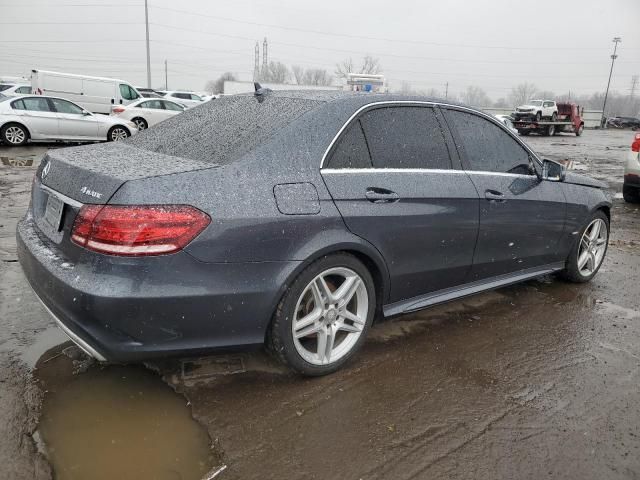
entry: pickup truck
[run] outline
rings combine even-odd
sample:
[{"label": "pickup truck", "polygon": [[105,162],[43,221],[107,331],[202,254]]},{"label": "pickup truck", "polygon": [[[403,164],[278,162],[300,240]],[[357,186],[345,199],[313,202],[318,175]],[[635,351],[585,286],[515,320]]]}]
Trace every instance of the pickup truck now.
[{"label": "pickup truck", "polygon": [[535,120],[539,121],[543,119],[549,119],[555,122],[558,114],[558,108],[555,101],[547,100],[538,100],[534,99],[529,101],[528,104],[517,106],[513,115],[516,120],[527,118],[535,118]]}]

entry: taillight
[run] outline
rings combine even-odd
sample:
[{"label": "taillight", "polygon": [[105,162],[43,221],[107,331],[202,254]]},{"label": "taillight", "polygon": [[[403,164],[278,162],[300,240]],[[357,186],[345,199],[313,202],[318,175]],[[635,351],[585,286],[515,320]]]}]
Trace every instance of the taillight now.
[{"label": "taillight", "polygon": [[123,107],[112,107],[112,113],[121,113],[125,111],[125,108]]},{"label": "taillight", "polygon": [[634,141],[631,146],[632,151],[635,152],[640,152],[640,133],[636,133],[635,136]]},{"label": "taillight", "polygon": [[138,205],[130,206],[108,205],[84,205],[80,210],[75,219],[71,234],[71,238],[74,243],[90,250],[112,255],[131,256],[159,255],[172,253],[181,250],[210,224],[210,217],[194,207],[186,205]]}]

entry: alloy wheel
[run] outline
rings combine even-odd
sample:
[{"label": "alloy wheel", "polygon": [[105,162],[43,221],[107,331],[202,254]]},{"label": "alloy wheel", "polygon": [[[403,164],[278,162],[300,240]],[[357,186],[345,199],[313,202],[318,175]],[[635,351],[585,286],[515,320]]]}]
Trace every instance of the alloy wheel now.
[{"label": "alloy wheel", "polygon": [[305,287],[296,304],[292,326],[294,344],[297,351],[306,361],[314,365],[327,365],[335,362],[349,353],[356,344],[365,327],[369,308],[369,299],[366,286],[362,278],[353,270],[342,267],[335,267],[320,273]]},{"label": "alloy wheel", "polygon": [[602,262],[606,251],[608,234],[605,222],[599,218],[595,218],[585,230],[581,239],[578,251],[578,257],[577,264],[579,273],[585,277],[592,275],[598,268]]},{"label": "alloy wheel", "polygon": [[18,145],[24,142],[26,138],[26,134],[22,128],[15,126],[11,126],[6,129],[5,134],[5,140],[11,144]]},{"label": "alloy wheel", "polygon": [[136,118],[136,119],[132,121],[136,124],[138,130],[141,131],[146,129],[147,128],[147,124],[146,123],[143,119],[139,118]]},{"label": "alloy wheel", "polygon": [[114,141],[121,141],[125,139],[129,136],[127,131],[123,128],[121,127],[117,127],[111,130],[111,140]]}]

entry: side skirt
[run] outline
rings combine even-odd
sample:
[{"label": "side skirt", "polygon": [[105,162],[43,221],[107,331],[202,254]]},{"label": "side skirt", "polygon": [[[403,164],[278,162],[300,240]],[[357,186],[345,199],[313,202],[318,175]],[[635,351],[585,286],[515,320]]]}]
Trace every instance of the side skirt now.
[{"label": "side skirt", "polygon": [[419,310],[432,306],[487,291],[528,280],[543,275],[555,272],[561,270],[565,267],[564,262],[555,263],[507,274],[433,292],[383,306],[383,312],[385,317],[389,317],[405,313],[413,312]]}]

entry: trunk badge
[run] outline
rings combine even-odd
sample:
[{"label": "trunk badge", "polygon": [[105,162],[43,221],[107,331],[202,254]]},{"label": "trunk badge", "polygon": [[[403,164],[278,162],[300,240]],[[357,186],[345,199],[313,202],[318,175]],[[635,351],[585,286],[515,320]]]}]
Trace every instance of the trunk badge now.
[{"label": "trunk badge", "polygon": [[51,162],[48,162],[44,167],[41,174],[41,179],[44,179],[48,174],[51,168]]}]

